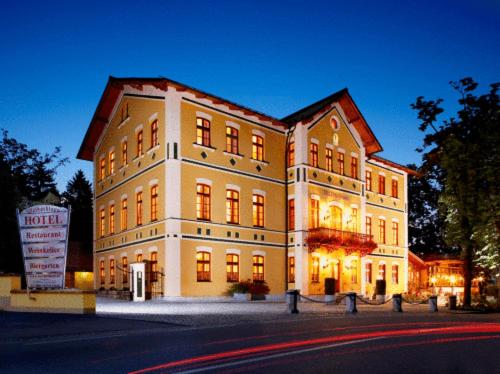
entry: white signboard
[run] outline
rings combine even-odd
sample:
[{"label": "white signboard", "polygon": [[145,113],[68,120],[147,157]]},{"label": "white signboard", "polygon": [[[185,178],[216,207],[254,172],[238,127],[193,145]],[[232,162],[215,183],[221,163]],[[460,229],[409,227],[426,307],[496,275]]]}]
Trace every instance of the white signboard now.
[{"label": "white signboard", "polygon": [[18,219],[27,285],[28,289],[39,288],[64,288],[66,260],[67,256],[67,245],[69,230],[69,225],[70,209],[48,205],[35,205],[18,213]]}]

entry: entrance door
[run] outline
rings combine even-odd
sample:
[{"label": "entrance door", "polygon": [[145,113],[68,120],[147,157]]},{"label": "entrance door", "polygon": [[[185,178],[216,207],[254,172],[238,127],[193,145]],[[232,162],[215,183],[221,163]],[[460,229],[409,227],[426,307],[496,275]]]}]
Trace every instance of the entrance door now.
[{"label": "entrance door", "polygon": [[336,293],[340,292],[340,285],[341,281],[340,277],[340,261],[336,259],[332,264],[332,277],[336,279],[335,286],[335,291]]}]

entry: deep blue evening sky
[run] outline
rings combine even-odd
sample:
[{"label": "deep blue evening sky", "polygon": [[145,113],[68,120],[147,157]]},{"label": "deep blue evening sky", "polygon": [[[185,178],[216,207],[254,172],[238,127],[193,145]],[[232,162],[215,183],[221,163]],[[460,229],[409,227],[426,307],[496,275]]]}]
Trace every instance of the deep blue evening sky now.
[{"label": "deep blue evening sky", "polygon": [[91,177],[91,163],[75,160],[77,151],[109,75],[120,76],[166,76],[275,116],[281,117],[346,86],[385,149],[381,155],[401,163],[418,162],[420,157],[415,151],[422,139],[415,113],[408,107],[417,96],[444,97],[448,104],[455,100],[448,81],[471,76],[484,85],[500,80],[500,6],[498,1],[406,1],[382,2],[248,1],[244,2],[136,1],[91,1],[39,2],[3,1],[0,6],[0,127],[5,128],[18,140],[47,152],[59,144],[72,163],[59,171],[58,186],[63,188],[76,169],[81,168]]}]

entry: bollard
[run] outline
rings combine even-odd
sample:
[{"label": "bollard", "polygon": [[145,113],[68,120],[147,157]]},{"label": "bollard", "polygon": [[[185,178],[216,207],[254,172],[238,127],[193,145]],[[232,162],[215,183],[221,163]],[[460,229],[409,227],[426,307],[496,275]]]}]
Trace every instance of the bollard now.
[{"label": "bollard", "polygon": [[457,296],[455,295],[449,295],[449,310],[456,310],[457,308]]},{"label": "bollard", "polygon": [[289,313],[294,314],[298,314],[299,312],[297,308],[297,303],[298,301],[299,291],[294,289],[292,290],[288,290],[286,293],[286,298],[287,306]]},{"label": "bollard", "polygon": [[402,295],[400,294],[393,294],[393,299],[392,297],[393,305],[393,311],[396,312],[403,312],[402,307]]},{"label": "bollard", "polygon": [[348,292],[346,296],[346,313],[357,313],[356,302],[356,293],[354,292]]},{"label": "bollard", "polygon": [[437,296],[434,295],[429,297],[429,311],[432,312],[437,312],[438,310],[437,300]]}]

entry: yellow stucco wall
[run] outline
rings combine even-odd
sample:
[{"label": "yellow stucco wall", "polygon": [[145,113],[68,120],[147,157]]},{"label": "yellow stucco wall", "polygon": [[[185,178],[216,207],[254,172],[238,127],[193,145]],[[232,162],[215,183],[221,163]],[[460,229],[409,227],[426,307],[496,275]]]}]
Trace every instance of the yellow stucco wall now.
[{"label": "yellow stucco wall", "polygon": [[15,311],[30,311],[34,312],[65,313],[88,314],[95,313],[96,301],[95,291],[62,290],[58,291],[35,291],[31,292],[29,297],[25,290],[13,290],[11,294],[11,304],[8,310]]}]

